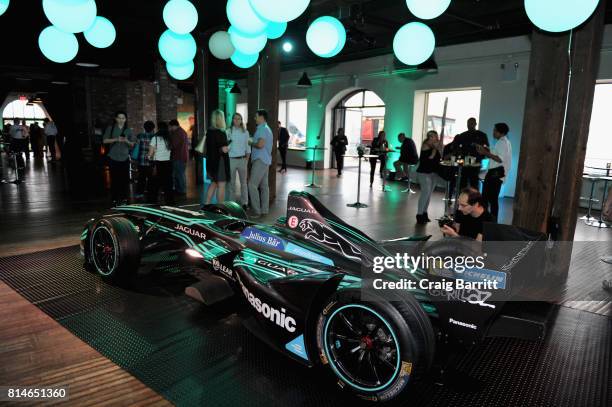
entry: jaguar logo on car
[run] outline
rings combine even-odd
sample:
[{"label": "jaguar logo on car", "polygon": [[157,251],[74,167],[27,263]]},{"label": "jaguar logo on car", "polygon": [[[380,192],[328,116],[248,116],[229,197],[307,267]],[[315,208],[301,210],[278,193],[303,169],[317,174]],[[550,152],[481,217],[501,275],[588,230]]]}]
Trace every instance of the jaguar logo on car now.
[{"label": "jaguar logo on car", "polygon": [[206,234],[197,230],[191,228],[180,224],[177,224],[174,229],[202,239],[206,239]]},{"label": "jaguar logo on car", "polygon": [[222,273],[230,277],[234,276],[233,275],[233,271],[229,268],[221,263],[218,258],[213,258],[212,261],[212,265],[214,270]]},{"label": "jaguar logo on car", "polygon": [[289,212],[293,211],[294,212],[299,212],[311,214],[316,214],[317,212],[316,210],[307,208],[304,208],[292,206],[290,207],[289,208]]},{"label": "jaguar logo on car", "polygon": [[277,309],[264,302],[249,291],[240,278],[238,278],[242,291],[245,297],[255,310],[262,315],[262,316],[278,326],[283,328],[290,332],[295,332],[296,328],[296,321],[294,318],[287,315],[285,308]]},{"label": "jaguar logo on car", "polygon": [[291,269],[284,266],[266,261],[267,260],[257,259],[256,264],[263,266],[267,268],[282,272],[283,273],[287,275],[294,275],[298,274],[297,271]]}]

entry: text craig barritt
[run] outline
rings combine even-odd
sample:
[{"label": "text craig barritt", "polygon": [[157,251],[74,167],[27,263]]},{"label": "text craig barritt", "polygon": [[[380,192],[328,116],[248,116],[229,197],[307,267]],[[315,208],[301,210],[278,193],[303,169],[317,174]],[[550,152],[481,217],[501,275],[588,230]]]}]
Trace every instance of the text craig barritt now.
[{"label": "text craig barritt", "polygon": [[445,280],[447,279],[436,280],[422,279],[417,281],[404,278],[396,281],[392,281],[381,279],[373,279],[372,284],[373,288],[377,290],[414,290],[418,289],[429,290],[441,290],[451,292],[457,290],[493,290],[498,289],[498,281],[489,280],[475,281],[468,281],[461,279]]}]

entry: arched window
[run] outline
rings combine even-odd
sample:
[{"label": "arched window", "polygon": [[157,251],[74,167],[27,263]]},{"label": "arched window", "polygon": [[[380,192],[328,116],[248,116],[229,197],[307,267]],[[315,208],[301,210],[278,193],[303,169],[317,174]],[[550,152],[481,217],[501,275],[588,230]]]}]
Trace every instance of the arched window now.
[{"label": "arched window", "polygon": [[4,120],[13,119],[17,118],[26,120],[26,122],[30,121],[38,121],[42,120],[47,117],[46,113],[41,106],[37,103],[30,103],[29,105],[27,100],[15,100],[7,105],[2,112],[2,116]]}]

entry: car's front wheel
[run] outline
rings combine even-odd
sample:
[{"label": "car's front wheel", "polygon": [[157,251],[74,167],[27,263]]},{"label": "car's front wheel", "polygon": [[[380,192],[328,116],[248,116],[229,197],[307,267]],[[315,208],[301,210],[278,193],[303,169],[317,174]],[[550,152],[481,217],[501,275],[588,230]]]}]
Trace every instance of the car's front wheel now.
[{"label": "car's front wheel", "polygon": [[413,305],[400,301],[385,301],[367,302],[361,300],[358,292],[339,292],[331,298],[321,313],[317,325],[317,345],[322,363],[330,368],[332,373],[337,377],[339,386],[364,399],[381,402],[402,399],[407,396],[408,387],[416,375],[428,369],[434,349],[433,338],[426,330],[432,326],[422,324],[426,315],[416,315],[421,312],[415,300]]},{"label": "car's front wheel", "polygon": [[96,272],[106,279],[115,282],[123,282],[136,273],[138,267],[140,262],[140,245],[137,231],[132,223],[127,219],[119,217],[112,218],[103,218],[94,224],[91,230],[89,253],[89,262]]}]

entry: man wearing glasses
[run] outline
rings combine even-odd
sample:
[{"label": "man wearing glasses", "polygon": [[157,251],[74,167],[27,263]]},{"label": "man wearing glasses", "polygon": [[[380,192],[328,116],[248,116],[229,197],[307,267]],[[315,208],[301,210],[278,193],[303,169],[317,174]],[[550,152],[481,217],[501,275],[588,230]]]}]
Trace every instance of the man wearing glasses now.
[{"label": "man wearing glasses", "polygon": [[451,226],[445,225],[440,229],[445,236],[459,236],[471,238],[479,241],[483,241],[483,224],[486,222],[494,222],[493,218],[490,213],[486,210],[487,204],[479,191],[473,188],[464,188],[458,199],[458,210],[455,216],[455,223]]}]

